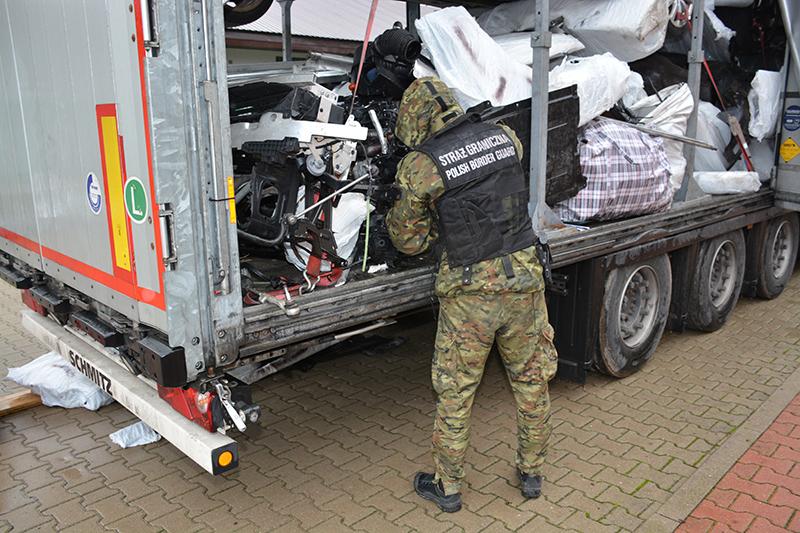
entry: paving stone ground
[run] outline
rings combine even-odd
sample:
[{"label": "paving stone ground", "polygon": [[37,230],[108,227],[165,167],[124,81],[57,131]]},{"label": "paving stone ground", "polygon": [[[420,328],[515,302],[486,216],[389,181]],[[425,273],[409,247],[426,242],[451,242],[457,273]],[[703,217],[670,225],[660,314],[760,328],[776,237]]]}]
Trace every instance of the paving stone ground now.
[{"label": "paving stone ground", "polygon": [[[241,467],[219,478],[206,474],[166,441],[122,451],[108,440],[109,433],[133,422],[133,416],[116,404],[96,412],[40,407],[0,419],[0,528],[29,529],[151,531],[241,530],[328,531],[634,531],[702,465],[800,365],[800,270],[783,295],[775,301],[742,300],[725,329],[711,334],[666,334],[652,361],[633,377],[618,381],[594,373],[584,386],[557,379],[552,385],[554,430],[543,498],[523,502],[514,479],[515,408],[498,356],[491,357],[474,409],[472,448],[469,453],[463,511],[448,516],[414,495],[409,481],[418,468],[430,468],[429,442],[434,407],[429,368],[435,330],[430,313],[401,323],[382,333],[405,336],[406,342],[398,348],[317,358],[315,366],[280,373],[259,383],[253,394],[265,410],[262,420],[240,437]],[[16,295],[0,284],[0,365],[13,365],[44,352],[18,328]]]},{"label": "paving stone ground", "polygon": [[711,531],[729,530],[743,532],[766,533],[784,531],[800,532],[800,394],[794,399],[762,435],[725,475],[717,485],[695,509],[679,529],[679,533],[705,533]]}]

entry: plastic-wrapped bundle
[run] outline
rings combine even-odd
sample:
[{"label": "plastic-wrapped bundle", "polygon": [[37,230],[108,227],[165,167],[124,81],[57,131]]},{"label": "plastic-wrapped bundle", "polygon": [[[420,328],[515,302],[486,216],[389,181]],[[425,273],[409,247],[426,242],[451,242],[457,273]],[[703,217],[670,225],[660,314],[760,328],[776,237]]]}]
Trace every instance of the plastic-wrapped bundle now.
[{"label": "plastic-wrapped bundle", "polygon": [[[579,125],[585,125],[592,119],[609,109],[626,94],[629,89],[629,80],[632,74],[627,64],[607,53],[600,55],[586,57],[566,59],[558,66],[551,71],[549,77],[549,86],[551,91],[557,89],[577,84],[580,103],[580,114]],[[636,83],[641,83],[641,77],[635,78]]]},{"label": "plastic-wrapped bundle", "polygon": [[748,101],[751,115],[748,128],[750,135],[761,141],[766,137],[770,137],[774,134],[781,108],[781,102],[780,95],[783,88],[783,76],[781,72],[777,72],[765,70],[758,70],[751,83],[752,88],[748,95]]},{"label": "plastic-wrapped bundle", "polygon": [[[664,132],[685,136],[689,117],[693,108],[693,98],[687,84],[678,84],[664,89],[656,95],[649,96],[629,107],[629,111],[645,125]],[[680,186],[686,171],[686,160],[683,154],[683,144],[679,141],[664,138],[663,143],[670,163],[671,181],[672,188],[677,190]]]},{"label": "plastic-wrapped bundle", "polygon": [[459,103],[466,109],[487,100],[494,106],[503,106],[531,97],[532,72],[529,67],[511,58],[502,47],[480,28],[474,18],[461,6],[446,8],[427,15],[416,21],[416,28],[430,55],[440,79],[454,91]]},{"label": "plastic-wrapped bundle", "polygon": [[[519,62],[530,66],[532,61],[531,36],[533,32],[520,32],[498,35],[493,37],[496,42],[501,45],[508,55]],[[575,53],[584,49],[584,45],[577,39],[570,35],[557,33],[553,33],[549,56],[552,59]]]},{"label": "plastic-wrapped bundle", "polygon": [[728,124],[718,117],[722,110],[708,102],[700,101],[698,107],[697,139],[717,147],[716,151],[700,148],[695,149],[695,171],[723,171],[727,170],[728,163],[724,155],[724,151],[731,139],[731,133]]},{"label": "plastic-wrapped bundle", "polygon": [[[643,58],[657,51],[663,44],[669,20],[668,3],[664,0],[553,0],[550,4],[550,15],[552,19],[563,17],[565,28],[585,45],[588,53],[595,54],[610,52],[622,61],[630,62]],[[480,15],[478,21],[489,34],[493,35],[534,29],[535,0],[523,0],[500,5]]]}]

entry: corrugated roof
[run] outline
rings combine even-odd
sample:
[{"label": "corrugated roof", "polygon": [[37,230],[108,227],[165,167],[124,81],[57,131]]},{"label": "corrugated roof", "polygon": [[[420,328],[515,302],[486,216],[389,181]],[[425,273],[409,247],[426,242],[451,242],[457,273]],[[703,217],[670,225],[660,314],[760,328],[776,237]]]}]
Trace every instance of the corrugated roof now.
[{"label": "corrugated roof", "polygon": [[[363,41],[372,0],[294,0],[291,11],[292,35],[356,41]],[[406,16],[406,2],[391,0],[381,0],[378,5],[371,37],[373,38],[393,25],[398,20],[405,24]],[[266,14],[254,22],[234,29],[239,30],[267,33],[281,33],[281,11],[279,3],[275,1]],[[437,9],[429,6],[420,6],[423,15]]]}]

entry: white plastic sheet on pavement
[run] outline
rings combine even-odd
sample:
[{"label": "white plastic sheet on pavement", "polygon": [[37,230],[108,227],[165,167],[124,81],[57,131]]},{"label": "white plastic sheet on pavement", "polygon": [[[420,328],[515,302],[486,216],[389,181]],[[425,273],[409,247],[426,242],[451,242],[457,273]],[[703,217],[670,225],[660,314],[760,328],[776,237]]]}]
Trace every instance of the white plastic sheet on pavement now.
[{"label": "white plastic sheet on pavement", "polygon": [[759,190],[761,183],[757,172],[737,171],[729,171],[727,172],[694,172],[694,178],[700,188],[704,193],[713,195],[742,193],[749,192],[754,192]]},{"label": "white plastic sheet on pavement", "polygon": [[9,368],[7,378],[24,387],[30,388],[32,392],[40,396],[44,405],[68,408],[82,407],[94,411],[105,405],[112,403],[114,399],[91,380],[79,371],[55,352],[49,352],[18,368]]},{"label": "white plastic sheet on pavement", "polygon": [[[686,132],[689,117],[693,108],[693,99],[688,84],[682,83],[662,89],[657,95],[653,95],[641,100],[629,107],[629,110],[642,124],[664,132],[684,136]],[[684,144],[680,141],[664,138],[663,143],[670,163],[671,183],[673,190],[680,188],[686,169],[686,160],[683,154]]]},{"label": "white plastic sheet on pavement", "polygon": [[782,103],[780,96],[783,88],[783,76],[782,72],[763,70],[758,70],[751,83],[751,89],[747,96],[751,115],[748,128],[750,135],[760,141],[766,137],[770,137],[774,135]]},{"label": "white plastic sheet on pavement", "polygon": [[142,421],[135,423],[110,434],[109,437],[113,442],[122,448],[128,448],[153,443],[158,441],[162,438],[160,434],[155,431]]},{"label": "white plastic sheet on pavement", "polygon": [[587,57],[566,58],[549,73],[549,87],[551,91],[572,85],[577,83],[580,108],[579,125],[584,125],[594,118],[613,107],[629,90],[629,79],[633,76],[632,80],[635,84],[641,82],[641,76],[634,76],[627,64],[617,59],[609,53]]},{"label": "white plastic sheet on pavement", "polygon": [[[615,0],[597,1],[575,0],[550,0],[550,16],[552,20],[563,16],[565,28],[585,45],[588,54],[600,54],[608,51],[621,60],[628,62],[641,59],[657,51],[663,45],[669,20],[669,11],[665,0]],[[532,30],[534,25],[534,0],[524,0],[502,4],[478,16],[479,23],[490,35]]]}]

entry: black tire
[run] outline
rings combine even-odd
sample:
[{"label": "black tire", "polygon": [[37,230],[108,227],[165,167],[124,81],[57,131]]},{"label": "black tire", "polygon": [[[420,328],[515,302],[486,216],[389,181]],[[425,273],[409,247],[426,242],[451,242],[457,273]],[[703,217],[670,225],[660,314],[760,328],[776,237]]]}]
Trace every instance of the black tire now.
[{"label": "black tire", "polygon": [[273,0],[228,0],[224,6],[224,14],[225,26],[229,28],[235,27],[251,23],[257,20],[267,12],[273,3]]},{"label": "black tire", "polygon": [[698,262],[689,289],[687,326],[692,329],[709,332],[717,330],[722,327],[735,307],[740,295],[745,271],[746,245],[742,229],[700,243]]},{"label": "black tire", "polygon": [[651,358],[663,334],[668,317],[672,288],[672,278],[670,262],[666,255],[660,255],[636,264],[628,265],[612,270],[606,278],[604,299],[600,315],[598,349],[598,366],[600,370],[615,377],[624,377],[632,374],[641,368],[643,364]]},{"label": "black tire", "polygon": [[793,273],[797,259],[800,230],[797,213],[790,213],[768,221],[763,241],[755,246],[756,260],[756,294],[760,297],[766,299],[774,299],[782,293]]}]

